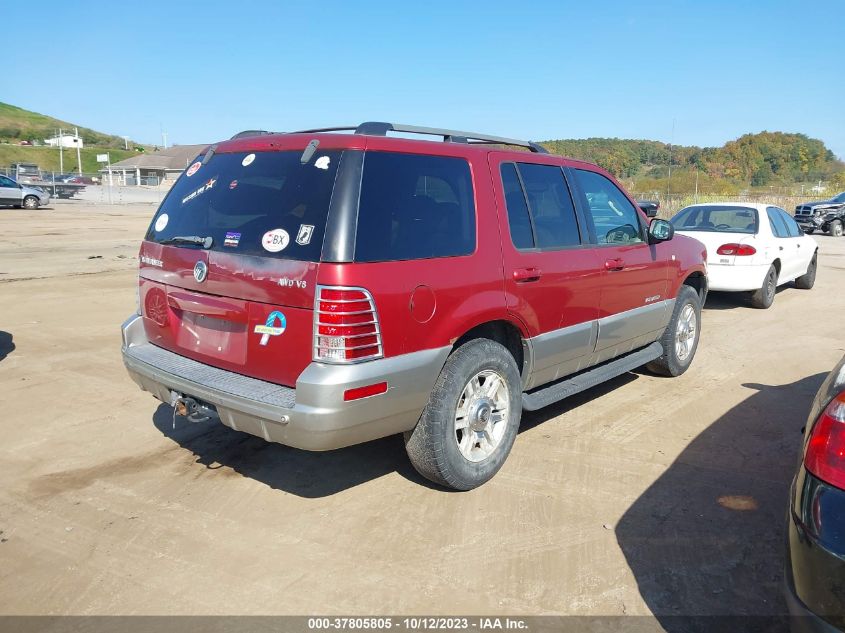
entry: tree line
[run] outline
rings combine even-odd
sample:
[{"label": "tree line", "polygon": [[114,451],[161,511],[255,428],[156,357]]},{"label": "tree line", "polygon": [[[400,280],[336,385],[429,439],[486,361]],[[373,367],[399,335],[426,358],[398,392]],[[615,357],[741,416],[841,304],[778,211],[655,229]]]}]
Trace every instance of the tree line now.
[{"label": "tree line", "polygon": [[684,177],[684,172],[695,173],[704,183],[716,186],[719,182],[736,186],[759,187],[825,180],[839,180],[845,169],[845,163],[837,159],[822,141],[798,133],[762,132],[754,134],[746,134],[719,147],[673,146],[658,141],[605,138],[572,139],[543,141],[543,145],[552,152],[595,163],[608,170],[618,178],[636,181],[660,180],[667,177],[670,164],[675,176]]}]

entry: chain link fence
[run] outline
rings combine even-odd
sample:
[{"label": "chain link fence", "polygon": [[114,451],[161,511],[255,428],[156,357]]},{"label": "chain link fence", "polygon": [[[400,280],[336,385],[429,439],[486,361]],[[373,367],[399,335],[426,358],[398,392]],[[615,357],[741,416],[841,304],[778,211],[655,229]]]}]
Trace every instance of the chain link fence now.
[{"label": "chain link fence", "polygon": [[667,219],[671,217],[681,209],[692,204],[715,202],[761,203],[784,208],[791,216],[796,206],[812,199],[821,199],[826,196],[812,195],[788,195],[776,193],[752,193],[725,195],[710,194],[678,193],[667,194],[656,192],[640,192],[632,195],[636,200],[653,200],[659,202],[660,206],[658,216]]},{"label": "chain link fence", "polygon": [[34,167],[18,167],[0,168],[0,173],[15,180],[22,185],[40,188],[50,193],[52,199],[51,203],[80,202],[91,204],[128,204],[141,203],[158,204],[175,181],[171,179],[163,179],[153,175],[141,175],[140,181],[135,170],[130,171],[114,170],[110,174],[106,172],[86,173],[64,173],[40,170]]}]

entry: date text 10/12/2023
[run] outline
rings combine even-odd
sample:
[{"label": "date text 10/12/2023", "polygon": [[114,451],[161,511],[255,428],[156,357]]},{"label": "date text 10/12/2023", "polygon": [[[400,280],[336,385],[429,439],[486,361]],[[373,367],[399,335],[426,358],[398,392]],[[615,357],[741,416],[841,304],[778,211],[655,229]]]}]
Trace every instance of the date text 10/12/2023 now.
[{"label": "date text 10/12/2023", "polygon": [[402,631],[448,630],[528,630],[528,624],[525,619],[505,617],[478,617],[474,618],[460,617],[427,617],[420,616],[399,618],[383,617],[316,617],[308,619],[308,630],[356,630],[385,631],[389,630]]}]

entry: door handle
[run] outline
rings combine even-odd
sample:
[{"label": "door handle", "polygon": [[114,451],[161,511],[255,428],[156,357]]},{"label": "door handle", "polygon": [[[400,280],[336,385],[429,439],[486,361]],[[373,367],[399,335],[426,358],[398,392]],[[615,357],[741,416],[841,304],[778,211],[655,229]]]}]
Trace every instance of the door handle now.
[{"label": "door handle", "polygon": [[783,246],[779,246],[779,250],[782,251],[784,250]]},{"label": "door handle", "polygon": [[625,266],[623,260],[619,258],[615,258],[606,260],[605,265],[606,270],[611,271],[619,271],[623,270]]},{"label": "door handle", "polygon": [[537,281],[540,279],[541,275],[540,269],[534,267],[524,268],[513,270],[513,278],[516,283],[525,283]]}]

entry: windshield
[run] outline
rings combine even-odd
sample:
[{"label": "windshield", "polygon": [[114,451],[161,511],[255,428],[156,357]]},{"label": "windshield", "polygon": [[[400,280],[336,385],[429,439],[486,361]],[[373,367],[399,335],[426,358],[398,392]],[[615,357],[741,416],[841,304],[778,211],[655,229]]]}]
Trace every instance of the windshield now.
[{"label": "windshield", "polygon": [[845,192],[841,192],[843,193],[840,193],[831,200],[834,202],[841,203],[845,203]]},{"label": "windshield", "polygon": [[146,236],[146,240],[188,248],[209,248],[216,251],[319,262],[329,205],[340,155],[339,151],[315,152],[307,163],[301,164],[302,149],[297,151],[214,154],[207,164],[202,165],[199,159],[189,167],[172,188],[154,217]]},{"label": "windshield", "polygon": [[694,206],[685,208],[676,214],[670,221],[677,231],[697,231],[756,234],[758,229],[758,215],[755,209],[743,207],[715,206]]}]

